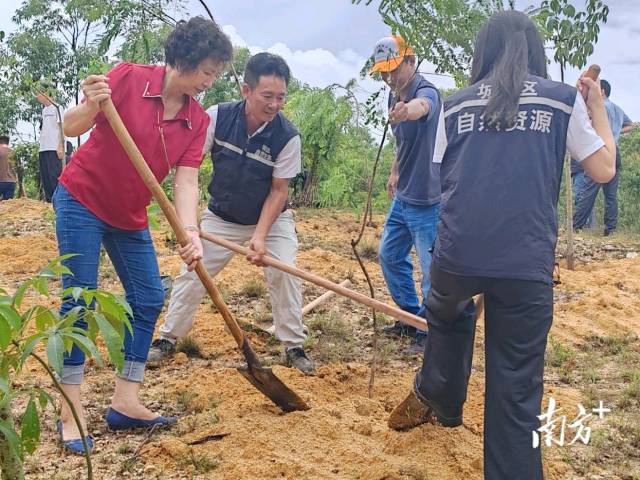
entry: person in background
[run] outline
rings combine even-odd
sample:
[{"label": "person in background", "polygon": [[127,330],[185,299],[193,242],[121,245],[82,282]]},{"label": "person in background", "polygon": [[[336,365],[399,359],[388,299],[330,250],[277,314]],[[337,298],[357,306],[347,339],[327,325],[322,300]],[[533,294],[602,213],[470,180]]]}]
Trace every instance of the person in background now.
[{"label": "person in background", "polygon": [[43,105],[41,120],[41,126],[39,142],[40,146],[39,151],[39,164],[40,182],[44,196],[46,202],[50,203],[54,192],[58,184],[58,179],[63,169],[64,151],[64,146],[63,136],[61,135],[62,113],[59,106],[53,103],[50,90],[49,92],[42,91],[36,94],[37,101]]},{"label": "person in background", "polygon": [[[617,226],[618,214],[618,201],[617,197],[622,161],[620,149],[616,148],[616,174],[608,183],[598,183],[584,171],[582,181],[578,186],[576,196],[576,206],[573,221],[574,229],[579,230],[592,224],[595,218],[594,205],[598,192],[602,188],[605,200],[604,213],[604,236],[609,236],[614,232]],[[633,131],[636,126],[620,107],[610,100],[611,86],[607,80],[601,79],[600,83],[608,118],[616,144],[620,141],[620,135]]]},{"label": "person in background", "polygon": [[[380,73],[383,80],[391,89],[388,103],[390,124],[396,141],[396,157],[392,165],[387,187],[392,203],[386,219],[380,244],[379,259],[384,278],[393,300],[400,308],[413,314],[424,316],[424,301],[430,286],[428,274],[432,256],[430,251],[435,239],[440,202],[440,180],[439,165],[432,162],[439,114],[441,107],[440,95],[436,87],[416,72],[416,58],[412,50],[401,37],[393,36],[380,39],[374,49],[374,63],[370,73]],[[413,337],[406,354],[420,354],[424,349],[426,332],[398,321],[394,325],[383,328],[383,332],[388,335]],[[410,252],[414,246],[421,269],[422,303],[417,295],[413,275],[413,264]]]},{"label": "person in background", "polygon": [[547,64],[542,37],[533,21],[523,12],[505,11],[492,15],[477,35],[469,86],[447,97],[439,124],[435,161],[441,162],[442,205],[431,269],[431,288],[426,299],[428,334],[423,363],[405,400],[392,411],[388,423],[392,429],[405,430],[425,423],[432,417],[447,428],[463,424],[463,411],[471,369],[476,325],[474,295],[484,294],[485,314],[484,478],[488,480],[539,480],[543,478],[541,450],[532,440],[540,425],[545,349],[553,315],[553,272],[558,229],[557,208],[566,149],[595,181],[608,182],[615,174],[615,141],[612,135],[599,85],[588,77],[580,77],[577,88],[547,79]]},{"label": "person in background", "polygon": [[[101,246],[106,250],[123,285],[127,301],[131,307],[133,335],[126,328],[124,342],[124,367],[116,374],[114,391],[105,420],[111,431],[169,425],[176,422],[175,417],[166,417],[152,411],[142,404],[139,396],[155,324],[163,306],[164,296],[157,259],[148,226],[147,209],[152,197],[100,109],[100,102],[111,98],[125,125],[159,182],[175,167],[173,190],[176,212],[189,237],[189,244],[179,250],[182,259],[192,270],[203,254],[197,226],[198,175],[209,119],[206,113],[194,97],[210,88],[232,57],[232,44],[217,24],[196,16],[187,22],[181,20],[165,41],[165,65],[139,65],[122,62],[105,75],[90,75],[82,84],[84,100],[65,114],[65,134],[74,138],[91,130],[89,138],[73,155],[73,161],[65,168],[52,200],[56,214],[56,231],[60,255],[79,254],[63,261],[73,274],[62,276],[63,289],[75,287],[96,289]],[[85,363],[84,352],[75,345],[70,353],[65,353],[60,383],[85,424],[81,394]],[[83,443],[67,402],[63,402],[58,428],[64,448],[74,453],[84,453]],[[62,316],[77,306],[84,306],[82,300],[66,296],[60,310]],[[88,328],[81,318],[74,324],[80,328]],[[89,449],[93,447],[93,440],[88,436]]]},{"label": "person in background", "polygon": [[0,200],[7,200],[13,198],[15,192],[16,180],[11,167],[10,159],[12,152],[11,148],[9,146],[9,136],[5,135],[0,135]]}]

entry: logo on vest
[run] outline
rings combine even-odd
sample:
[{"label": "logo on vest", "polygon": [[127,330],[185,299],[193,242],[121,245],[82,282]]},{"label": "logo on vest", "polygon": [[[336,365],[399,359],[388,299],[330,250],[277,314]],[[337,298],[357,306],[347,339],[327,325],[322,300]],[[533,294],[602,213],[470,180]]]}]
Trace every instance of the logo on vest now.
[{"label": "logo on vest", "polygon": [[270,152],[270,148],[266,145],[263,145],[260,149],[255,152],[255,155],[259,156],[262,159],[266,161],[273,162],[272,157]]}]

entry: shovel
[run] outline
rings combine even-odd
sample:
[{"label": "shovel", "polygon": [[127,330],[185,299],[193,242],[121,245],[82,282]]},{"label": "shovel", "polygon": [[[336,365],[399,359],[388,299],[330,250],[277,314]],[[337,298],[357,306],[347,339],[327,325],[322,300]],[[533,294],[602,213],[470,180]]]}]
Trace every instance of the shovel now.
[{"label": "shovel", "polygon": [[[268,368],[264,368],[243,332],[239,327],[225,303],[221,295],[201,261],[198,261],[195,270],[225,322],[247,362],[247,366],[238,369],[243,376],[256,388],[271,400],[285,412],[300,410],[308,410],[309,406],[293,391],[288,387]],[[179,243],[184,246],[189,243],[187,235],[172,205],[153,174],[126,128],[111,99],[107,99],[101,103],[101,108],[107,120],[138,173],[164,213],[177,237]]]},{"label": "shovel", "polygon": [[[405,311],[382,302],[311,273],[297,268],[268,256],[262,256],[262,260],[265,265],[272,267],[308,281],[314,284],[365,305],[380,311],[419,329],[423,330],[427,330],[427,322],[422,318]],[[254,252],[247,248],[207,232],[200,231],[200,237],[234,252],[245,256]]]}]

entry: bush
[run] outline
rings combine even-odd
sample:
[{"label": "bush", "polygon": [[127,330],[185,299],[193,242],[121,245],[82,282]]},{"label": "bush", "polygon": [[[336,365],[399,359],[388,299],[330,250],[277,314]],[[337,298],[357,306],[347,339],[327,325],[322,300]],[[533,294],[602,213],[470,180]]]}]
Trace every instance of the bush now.
[{"label": "bush", "polygon": [[13,149],[13,155],[15,172],[17,177],[17,187],[16,196],[26,196],[30,198],[41,198],[40,192],[41,192],[38,157],[39,153],[39,143],[23,142],[15,145]]}]

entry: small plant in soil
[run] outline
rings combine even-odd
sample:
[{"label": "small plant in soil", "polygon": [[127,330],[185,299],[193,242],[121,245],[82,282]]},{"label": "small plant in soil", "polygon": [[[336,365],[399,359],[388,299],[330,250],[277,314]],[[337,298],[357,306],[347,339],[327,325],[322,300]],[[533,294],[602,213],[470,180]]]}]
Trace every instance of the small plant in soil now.
[{"label": "small plant in soil", "polygon": [[184,462],[184,466],[193,466],[196,474],[204,474],[211,471],[215,469],[219,466],[219,462],[215,459],[205,454],[198,454],[192,450],[189,452],[189,456]]},{"label": "small plant in soil", "polygon": [[[40,418],[48,405],[54,405],[53,399],[43,385],[18,386],[12,379],[18,378],[28,361],[34,361],[47,372],[55,388],[64,396],[57,378],[62,373],[64,352],[69,352],[74,345],[83,350],[88,358],[93,358],[98,364],[102,364],[102,357],[96,346],[98,334],[102,336],[110,359],[120,370],[125,362],[122,347],[126,328],[132,330],[128,317],[132,314],[131,309],[124,299],[104,291],[78,288],[69,288],[62,292],[63,298],[73,298],[85,305],[93,305],[92,310],[80,305],[61,316],[56,307],[51,307],[49,281],[72,273],[63,263],[70,255],[66,255],[51,262],[37,275],[24,281],[11,296],[0,288],[0,463],[3,480],[20,480],[24,478],[24,463],[26,455],[34,453],[39,443],[41,431]],[[85,446],[88,478],[93,478],[90,455]],[[26,295],[36,293],[32,297],[42,302],[28,307],[25,301]],[[73,325],[81,318],[89,325],[86,331]],[[19,401],[26,398],[26,407],[20,412],[16,412]],[[75,420],[84,436],[77,413],[72,409]]]},{"label": "small plant in soil", "polygon": [[177,351],[185,353],[189,357],[203,358],[202,350],[199,342],[192,336],[188,336],[179,340],[177,346]]},{"label": "small plant in soil", "polygon": [[374,240],[364,238],[360,243],[359,247],[359,251],[361,258],[373,261],[378,261],[378,256],[379,244]]},{"label": "small plant in soil", "polygon": [[249,298],[261,298],[266,294],[267,290],[265,285],[263,281],[255,278],[249,280],[242,286],[241,290],[241,294]]}]

